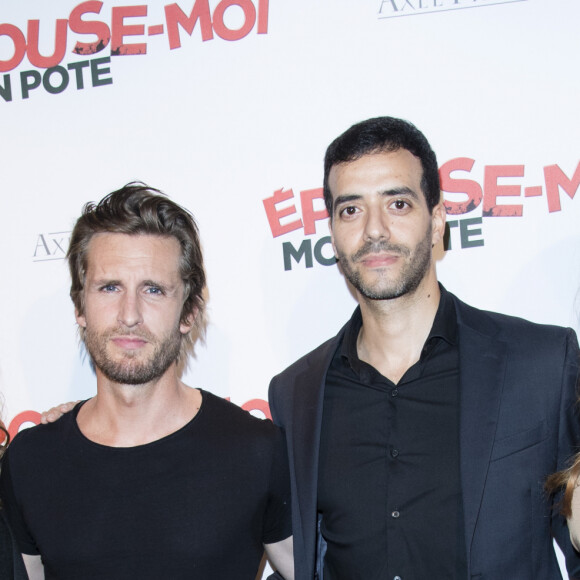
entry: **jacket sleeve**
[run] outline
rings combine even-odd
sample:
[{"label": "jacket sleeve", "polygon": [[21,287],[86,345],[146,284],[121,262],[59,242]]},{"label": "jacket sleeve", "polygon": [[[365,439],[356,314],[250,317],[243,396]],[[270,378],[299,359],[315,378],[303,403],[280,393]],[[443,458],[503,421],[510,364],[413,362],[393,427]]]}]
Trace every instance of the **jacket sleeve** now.
[{"label": "jacket sleeve", "polygon": [[[557,470],[559,471],[568,467],[573,456],[580,451],[580,425],[578,379],[580,353],[576,336],[573,330],[568,329],[566,341],[566,352],[561,385],[560,420],[558,434],[558,445]],[[573,548],[565,518],[559,513],[558,504],[561,498],[557,496],[552,518],[552,533],[565,557],[567,570],[571,578],[580,578],[580,554]]]}]

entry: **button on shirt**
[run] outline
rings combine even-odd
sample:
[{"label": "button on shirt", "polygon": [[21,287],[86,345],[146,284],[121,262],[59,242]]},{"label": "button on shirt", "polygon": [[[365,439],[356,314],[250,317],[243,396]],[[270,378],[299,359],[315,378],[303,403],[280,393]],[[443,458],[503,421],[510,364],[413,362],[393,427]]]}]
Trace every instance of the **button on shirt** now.
[{"label": "button on shirt", "polygon": [[321,532],[327,543],[324,565],[324,580],[388,579],[421,580],[428,578],[463,579],[467,574],[459,464],[459,387],[457,327],[454,305],[445,290],[441,288],[442,295],[433,325],[418,362],[408,369],[397,385],[357,357],[356,341],[362,325],[360,308],[355,311],[329,369],[325,389],[319,465],[318,494],[318,510],[322,517]]}]

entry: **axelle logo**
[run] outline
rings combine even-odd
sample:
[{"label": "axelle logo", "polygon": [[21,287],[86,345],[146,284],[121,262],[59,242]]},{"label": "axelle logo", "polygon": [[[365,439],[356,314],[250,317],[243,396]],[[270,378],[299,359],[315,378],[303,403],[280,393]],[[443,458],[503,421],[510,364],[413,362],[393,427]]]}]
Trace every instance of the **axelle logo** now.
[{"label": "axelle logo", "polygon": [[65,258],[69,243],[71,231],[62,232],[42,233],[38,235],[33,255],[33,262],[60,260]]},{"label": "axelle logo", "polygon": [[[543,183],[530,185],[516,182],[526,176],[525,164],[483,166],[483,184],[470,177],[477,161],[466,156],[448,160],[439,169],[442,190],[445,195],[445,205],[448,216],[444,241],[444,250],[465,249],[484,246],[483,231],[483,218],[506,217],[522,217],[524,208],[521,198],[545,198],[548,213],[562,211],[561,193],[565,193],[572,201],[580,185],[580,161],[571,177],[558,164],[543,166]],[[305,236],[316,235],[316,221],[329,219],[324,205],[322,188],[301,191],[296,197],[292,189],[279,189],[270,197],[262,200],[272,236],[277,238],[302,229]],[[306,236],[298,246],[289,241],[282,242],[283,268],[287,271],[304,259],[305,268],[313,268],[314,262],[327,267],[336,262],[332,252],[330,236],[326,235],[316,240]],[[481,210],[481,217],[462,217],[476,210]]]},{"label": "axelle logo", "polygon": [[[100,15],[103,7],[103,1],[91,0],[78,4],[70,13],[67,19],[56,19],[53,53],[49,55],[42,54],[39,47],[41,30],[44,38],[46,28],[51,29],[54,23],[28,19],[26,32],[11,23],[0,23],[0,76],[0,96],[6,102],[13,101],[19,84],[21,99],[28,99],[33,91],[42,88],[47,92],[53,94],[63,93],[70,85],[79,90],[90,84],[94,87],[113,83],[110,67],[110,56],[72,62],[62,66],[66,53],[69,33],[79,37],[71,52],[79,55],[92,55],[103,51],[109,46],[111,56],[147,55],[147,44],[145,36],[166,35],[170,51],[181,47],[181,30],[191,36],[197,25],[203,42],[214,39],[214,34],[225,41],[238,41],[255,29],[257,34],[268,34],[269,0],[221,0],[212,11],[209,0],[196,0],[188,16],[176,2],[164,6],[164,22],[147,24],[148,6],[144,4],[112,7],[108,21],[96,19],[93,15]],[[20,65],[26,55],[33,69],[20,71],[19,75],[8,74]]]},{"label": "axelle logo", "polygon": [[526,1],[528,0],[379,0],[378,18],[381,19],[413,15],[436,12],[478,7],[501,4]]}]

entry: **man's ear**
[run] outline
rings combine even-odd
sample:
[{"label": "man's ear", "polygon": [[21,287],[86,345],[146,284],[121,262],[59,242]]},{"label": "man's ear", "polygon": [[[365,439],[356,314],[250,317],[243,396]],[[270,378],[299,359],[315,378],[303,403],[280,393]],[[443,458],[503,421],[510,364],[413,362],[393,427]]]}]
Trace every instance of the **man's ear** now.
[{"label": "man's ear", "polygon": [[77,323],[80,327],[86,328],[86,320],[85,316],[80,314],[77,308],[75,308],[75,316]]},{"label": "man's ear", "polygon": [[199,313],[199,308],[194,307],[192,311],[187,316],[184,322],[180,322],[180,332],[184,335],[190,332],[195,324],[197,318]]},{"label": "man's ear", "polygon": [[442,240],[445,232],[446,215],[446,211],[443,199],[441,196],[440,202],[433,208],[431,219],[432,221],[432,246],[434,246]]}]

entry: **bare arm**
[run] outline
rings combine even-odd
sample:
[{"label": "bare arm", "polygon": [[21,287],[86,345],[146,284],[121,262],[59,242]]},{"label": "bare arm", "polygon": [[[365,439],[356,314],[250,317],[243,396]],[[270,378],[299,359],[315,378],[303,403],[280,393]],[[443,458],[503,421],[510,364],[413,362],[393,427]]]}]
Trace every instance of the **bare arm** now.
[{"label": "bare arm", "polygon": [[273,568],[281,574],[285,580],[294,580],[293,542],[292,535],[284,540],[275,543],[267,544],[263,544],[269,561]]},{"label": "bare arm", "polygon": [[44,572],[44,567],[41,561],[41,555],[34,555],[22,554],[23,559],[28,576],[30,580],[44,580],[45,577]]}]

